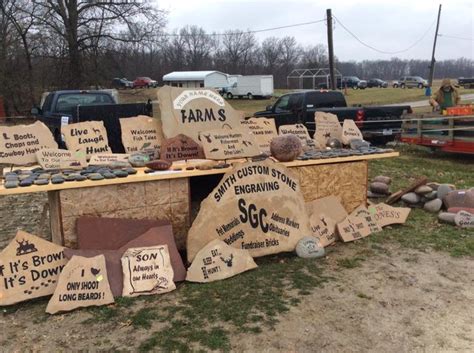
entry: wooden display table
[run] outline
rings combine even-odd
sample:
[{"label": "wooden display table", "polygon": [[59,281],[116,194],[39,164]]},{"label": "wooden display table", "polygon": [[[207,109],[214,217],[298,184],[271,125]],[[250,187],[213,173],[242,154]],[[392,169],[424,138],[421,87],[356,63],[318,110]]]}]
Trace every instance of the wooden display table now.
[{"label": "wooden display table", "polygon": [[[69,247],[76,247],[77,239],[75,226],[77,218],[84,216],[94,216],[145,219],[168,219],[172,224],[178,248],[184,249],[187,235],[191,223],[190,210],[190,178],[225,173],[231,169],[165,171],[145,174],[143,168],[137,168],[138,173],[125,178],[107,179],[98,181],[66,182],[62,184],[24,187],[6,189],[0,184],[0,196],[40,192],[47,192],[50,211],[50,222],[53,242]],[[282,164],[293,169],[297,173],[305,200],[310,201],[330,195],[339,196],[348,213],[365,201],[367,197],[368,167],[368,160],[399,156],[398,152],[314,160],[286,162]]]}]

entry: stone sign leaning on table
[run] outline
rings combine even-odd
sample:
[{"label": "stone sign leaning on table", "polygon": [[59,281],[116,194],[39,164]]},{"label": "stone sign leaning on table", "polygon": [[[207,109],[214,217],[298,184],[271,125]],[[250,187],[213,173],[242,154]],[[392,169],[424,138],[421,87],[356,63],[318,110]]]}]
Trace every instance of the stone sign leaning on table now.
[{"label": "stone sign leaning on table", "polygon": [[231,107],[220,94],[213,90],[209,89],[189,89],[165,86],[158,90],[158,97],[163,127],[163,132],[166,138],[172,138],[179,134],[183,134],[192,138],[194,141],[199,142],[199,134],[205,131],[224,128],[238,128],[242,119],[242,115]]},{"label": "stone sign leaning on table", "polygon": [[254,257],[294,250],[299,239],[311,234],[308,218],[303,197],[297,177],[292,171],[280,164],[266,160],[261,162],[251,162],[240,164],[224,176],[219,184],[201,204],[200,210],[188,234],[187,243],[187,249],[188,261],[192,261],[198,252],[207,244],[217,238],[235,248],[247,250]]},{"label": "stone sign leaning on table", "polygon": [[61,128],[61,132],[64,136],[64,140],[68,150],[75,151],[83,151],[89,159],[92,154],[107,153],[112,152],[108,144],[108,139],[106,130],[103,121],[87,121],[85,122],[63,125]]},{"label": "stone sign leaning on table", "polygon": [[41,122],[38,121],[33,124],[27,125],[20,125],[8,127],[6,126],[0,126],[0,164],[4,164],[23,165],[35,163],[37,161],[36,156],[36,152],[44,148],[56,148],[58,147],[50,130]]}]

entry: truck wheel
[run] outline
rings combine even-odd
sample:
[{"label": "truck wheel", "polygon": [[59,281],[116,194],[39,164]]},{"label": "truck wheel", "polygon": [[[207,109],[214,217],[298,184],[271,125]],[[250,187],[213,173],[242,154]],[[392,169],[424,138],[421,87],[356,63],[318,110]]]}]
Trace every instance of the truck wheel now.
[{"label": "truck wheel", "polygon": [[233,98],[233,94],[229,92],[226,94],[227,99],[232,99]]},{"label": "truck wheel", "polygon": [[418,88],[421,89],[423,88],[423,84],[419,83],[421,84],[418,84]]},{"label": "truck wheel", "polygon": [[253,95],[251,93],[247,93],[247,97],[249,100],[253,99]]},{"label": "truck wheel", "polygon": [[402,83],[400,86],[400,88],[404,89],[405,88],[405,84]]},{"label": "truck wheel", "polygon": [[352,86],[352,89],[357,90],[358,88],[358,86],[354,85],[356,86]]},{"label": "truck wheel", "polygon": [[398,88],[398,84],[394,84],[393,87],[394,88]]}]

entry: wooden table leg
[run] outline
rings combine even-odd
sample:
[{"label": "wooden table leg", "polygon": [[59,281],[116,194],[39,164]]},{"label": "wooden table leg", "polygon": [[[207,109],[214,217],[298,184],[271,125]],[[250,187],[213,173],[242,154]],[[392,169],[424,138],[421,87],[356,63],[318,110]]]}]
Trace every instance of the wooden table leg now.
[{"label": "wooden table leg", "polygon": [[60,198],[60,191],[48,191],[48,198],[50,218],[50,225],[52,237],[52,242],[59,245],[64,245],[64,239],[62,226]]}]

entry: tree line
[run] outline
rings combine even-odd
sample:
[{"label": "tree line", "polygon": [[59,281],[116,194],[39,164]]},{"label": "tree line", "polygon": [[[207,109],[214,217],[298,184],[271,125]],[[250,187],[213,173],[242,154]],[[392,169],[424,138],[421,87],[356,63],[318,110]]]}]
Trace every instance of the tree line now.
[{"label": "tree line", "polygon": [[[189,70],[216,70],[231,74],[273,74],[275,88],[287,88],[287,75],[295,68],[323,68],[328,66],[326,45],[303,46],[292,36],[279,38],[272,36],[260,42],[252,32],[238,30],[226,30],[221,33],[207,33],[202,27],[188,26],[166,33],[166,13],[147,2],[118,3],[89,0],[0,0],[0,95],[4,98],[7,114],[23,113],[39,101],[42,91],[57,89],[76,89],[96,87],[109,87],[113,77],[125,77],[132,79],[138,76],[149,76],[160,82],[163,75],[172,71]],[[396,79],[404,75],[428,76],[429,60],[404,60],[393,58],[389,60],[342,61],[336,60],[336,67],[344,75],[354,75],[364,78]],[[436,64],[435,77],[473,76],[473,60],[465,58],[441,61]]]}]

